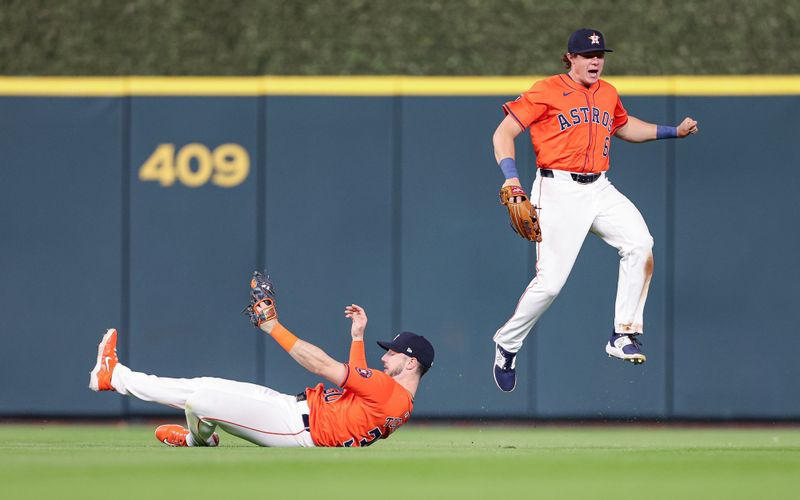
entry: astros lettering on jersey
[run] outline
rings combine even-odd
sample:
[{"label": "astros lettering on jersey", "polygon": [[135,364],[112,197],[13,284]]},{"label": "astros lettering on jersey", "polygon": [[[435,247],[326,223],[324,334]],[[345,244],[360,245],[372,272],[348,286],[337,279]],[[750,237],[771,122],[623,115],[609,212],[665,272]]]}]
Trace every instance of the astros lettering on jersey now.
[{"label": "astros lettering on jersey", "polygon": [[325,389],[322,383],[306,390],[307,400],[310,411],[310,430],[312,439],[317,446],[337,446],[352,447],[367,446],[379,439],[384,439],[409,420],[413,407],[413,398],[407,390],[387,374],[367,367],[363,341],[352,341],[349,362],[345,364],[347,371],[345,379],[340,385],[344,391]]},{"label": "astros lettering on jersey", "polygon": [[530,134],[537,160],[537,167],[585,173],[600,173],[609,169],[610,138],[628,121],[628,114],[621,102],[617,89],[602,79],[588,88],[575,82],[566,74],[559,74],[536,82],[531,88],[516,99],[503,105],[504,112],[512,116],[523,129],[530,127]]}]

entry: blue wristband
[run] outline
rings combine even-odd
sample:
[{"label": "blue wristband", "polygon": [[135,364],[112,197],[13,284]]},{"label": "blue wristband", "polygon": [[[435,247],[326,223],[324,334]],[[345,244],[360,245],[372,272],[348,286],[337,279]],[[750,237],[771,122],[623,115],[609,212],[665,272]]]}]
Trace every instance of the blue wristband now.
[{"label": "blue wristband", "polygon": [[519,177],[514,159],[510,157],[506,157],[500,161],[499,165],[506,179],[515,178]]},{"label": "blue wristband", "polygon": [[666,126],[662,125],[657,125],[656,138],[657,140],[661,139],[672,138],[677,138],[677,127]]}]

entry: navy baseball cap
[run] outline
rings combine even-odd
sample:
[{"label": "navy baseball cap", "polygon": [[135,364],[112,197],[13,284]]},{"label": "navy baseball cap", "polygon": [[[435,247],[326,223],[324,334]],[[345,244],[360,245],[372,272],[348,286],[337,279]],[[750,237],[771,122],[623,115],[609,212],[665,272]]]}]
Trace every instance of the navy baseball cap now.
[{"label": "navy baseball cap", "polygon": [[603,34],[598,30],[586,28],[581,28],[573,33],[569,38],[567,52],[577,54],[593,52],[613,52],[613,50],[605,47],[605,42]]},{"label": "navy baseball cap", "polygon": [[424,336],[418,335],[412,332],[402,332],[396,336],[392,341],[378,341],[377,344],[382,348],[386,350],[391,350],[415,358],[424,366],[426,370],[432,366],[434,361],[434,349],[432,345]]}]

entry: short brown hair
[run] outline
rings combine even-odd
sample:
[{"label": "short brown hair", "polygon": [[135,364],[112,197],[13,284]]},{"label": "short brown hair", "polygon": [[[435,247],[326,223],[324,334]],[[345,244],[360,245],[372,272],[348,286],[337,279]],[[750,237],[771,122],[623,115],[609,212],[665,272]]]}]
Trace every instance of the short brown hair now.
[{"label": "short brown hair", "polygon": [[565,52],[562,56],[562,61],[564,65],[565,69],[567,69],[567,70],[571,69],[571,63],[568,57],[569,53]]}]

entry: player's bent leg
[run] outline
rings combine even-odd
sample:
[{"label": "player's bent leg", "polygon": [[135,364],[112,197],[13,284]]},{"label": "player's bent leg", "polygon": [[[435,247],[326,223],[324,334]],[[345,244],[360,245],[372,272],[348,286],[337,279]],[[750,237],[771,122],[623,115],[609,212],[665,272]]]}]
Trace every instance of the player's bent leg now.
[{"label": "player's bent leg", "polygon": [[[309,411],[306,401],[298,402],[295,396],[291,396],[272,391],[272,394],[257,397],[220,391],[211,389],[199,391],[190,397],[186,404],[187,408],[187,421],[192,435],[202,439],[214,428],[218,427],[233,435],[260,446],[275,447],[314,447],[307,424]],[[201,422],[204,426],[194,427]]]},{"label": "player's bent leg", "polygon": [[504,392],[512,392],[516,385],[516,355],[521,348],[524,340],[536,322],[555,299],[560,291],[563,282],[558,286],[548,286],[545,277],[540,273],[531,282],[523,293],[511,318],[497,330],[493,338],[495,345],[495,354],[493,366],[493,378],[498,388]]},{"label": "player's bent leg", "polygon": [[619,273],[616,299],[614,324],[616,332],[628,334],[643,333],[643,311],[653,270],[653,239],[639,210],[623,195],[608,182],[602,191],[602,208],[592,226],[591,231],[600,237],[608,244],[617,249],[620,256]]},{"label": "player's bent leg", "polygon": [[566,281],[566,276],[555,279],[550,277],[546,271],[540,270],[523,292],[511,317],[498,329],[493,337],[494,342],[510,352],[518,352],[522,346],[524,340],[535,324],[557,297]]},{"label": "player's bent leg", "polygon": [[495,345],[493,374],[496,385],[504,392],[511,392],[516,384],[516,356],[529,332],[559,294],[567,280],[594,218],[593,212],[573,210],[575,206],[586,206],[591,204],[590,194],[584,190],[576,189],[572,180],[550,182],[544,185],[543,180],[537,177],[531,192],[537,194],[537,204],[541,206],[540,217],[543,241],[537,245],[536,275],[522,294],[510,319],[497,330],[493,338]]},{"label": "player's bent leg", "polygon": [[493,377],[498,388],[504,392],[512,392],[516,385],[516,355],[521,348],[524,340],[536,322],[557,297],[565,282],[565,278],[556,282],[546,279],[546,273],[540,272],[531,282],[520,299],[513,315],[504,325],[497,330],[493,338],[495,345],[495,356],[493,366]]},{"label": "player's bent leg", "polygon": [[219,443],[219,436],[214,432],[217,427],[215,423],[209,421],[205,421],[196,414],[192,405],[194,396],[188,399],[185,408],[185,414],[188,427],[187,431],[188,435],[187,441],[192,445],[199,446],[217,446]]},{"label": "player's bent leg", "polygon": [[640,212],[628,199],[609,183],[603,188],[602,199],[602,207],[592,226],[591,230],[609,244],[617,249],[620,256],[619,274],[615,307],[614,330],[604,349],[608,355],[637,364],[645,363],[646,357],[641,349],[641,343],[636,336],[643,333],[643,313],[653,270],[653,239]]}]

